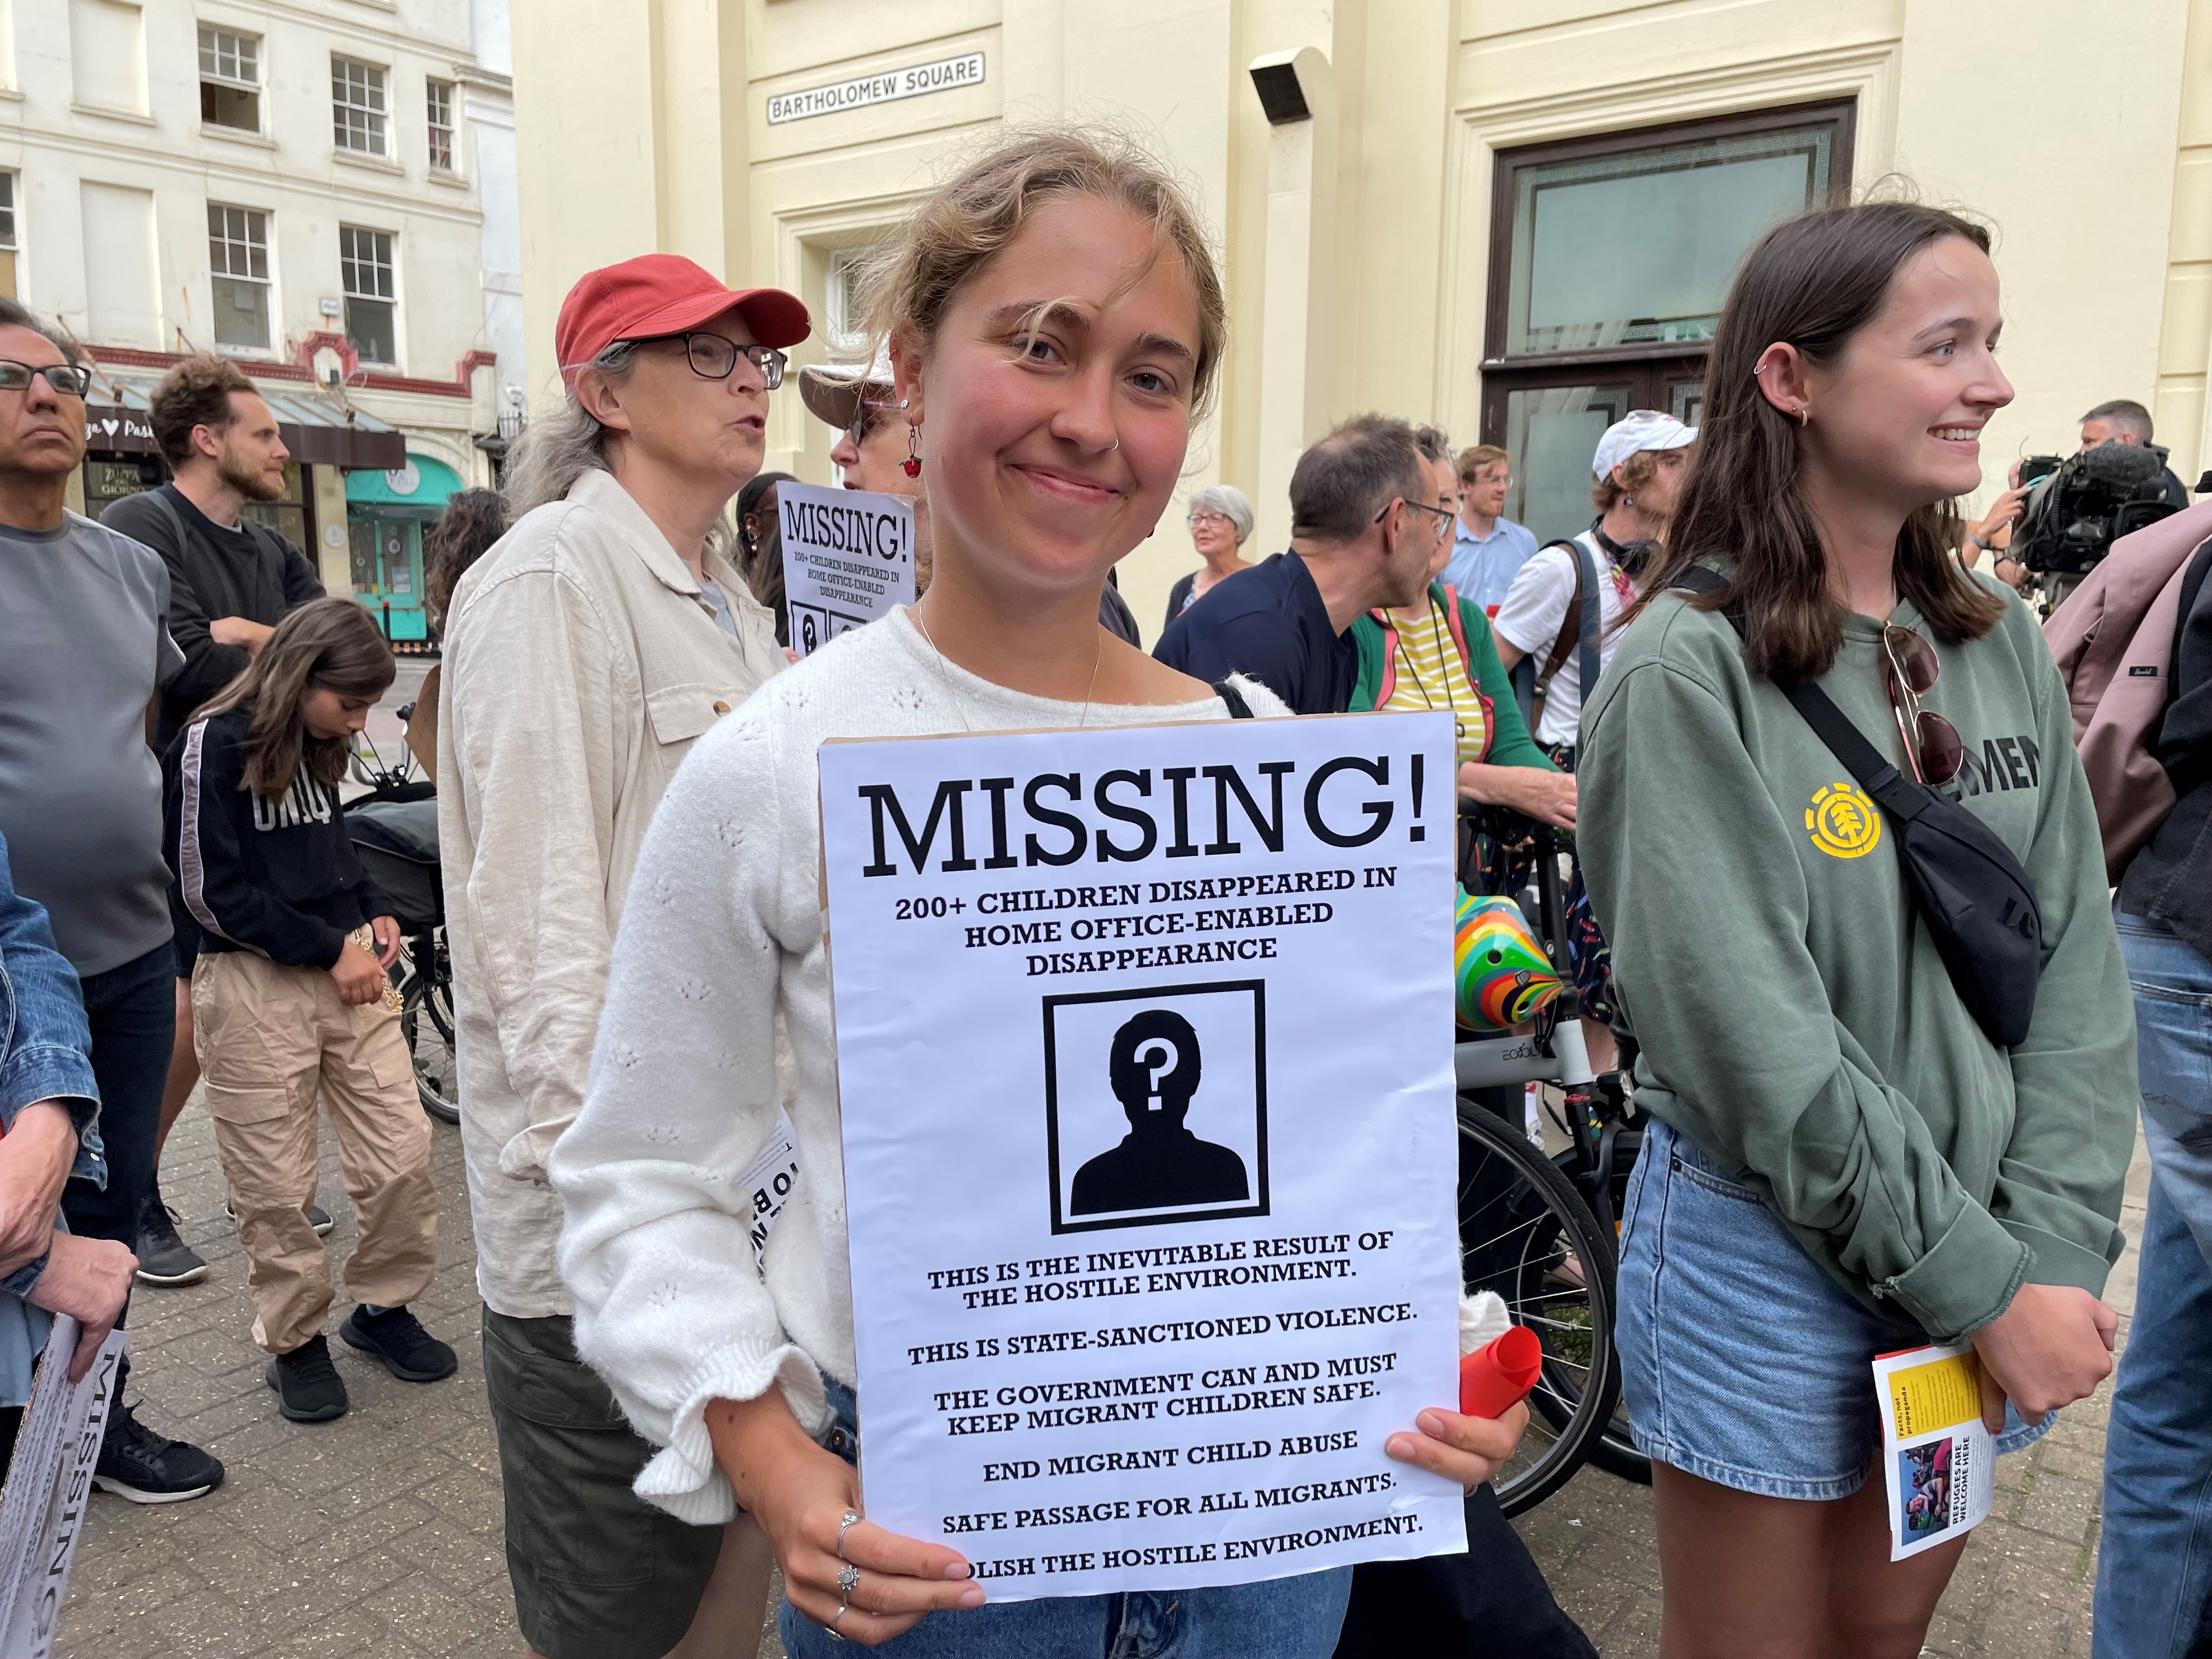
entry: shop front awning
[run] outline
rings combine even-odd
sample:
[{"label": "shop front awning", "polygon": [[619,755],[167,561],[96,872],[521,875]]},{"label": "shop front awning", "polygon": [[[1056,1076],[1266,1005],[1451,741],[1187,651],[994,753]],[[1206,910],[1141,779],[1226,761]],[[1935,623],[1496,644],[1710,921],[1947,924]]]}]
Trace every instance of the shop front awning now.
[{"label": "shop front awning", "polygon": [[442,512],[448,499],[465,486],[453,468],[433,458],[417,454],[406,456],[400,465],[386,471],[353,471],[345,480],[349,516],[434,519]]},{"label": "shop front awning", "polygon": [[[295,462],[350,469],[395,470],[408,464],[404,435],[390,426],[306,385],[284,388],[258,381],[255,386],[279,422],[282,438]],[[114,401],[87,403],[88,447],[92,453],[130,455],[159,453],[148,416],[152,385],[104,372],[94,380],[94,398],[112,387]]]}]

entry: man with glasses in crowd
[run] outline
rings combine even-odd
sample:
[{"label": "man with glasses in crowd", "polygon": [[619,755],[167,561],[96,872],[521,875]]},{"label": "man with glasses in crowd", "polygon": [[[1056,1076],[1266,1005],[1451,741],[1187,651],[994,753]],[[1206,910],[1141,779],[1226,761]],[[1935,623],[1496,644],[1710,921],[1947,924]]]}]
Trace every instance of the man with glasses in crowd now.
[{"label": "man with glasses in crowd", "polygon": [[[143,1208],[153,1184],[158,1121],[174,1036],[175,983],[159,763],[149,746],[160,690],[185,665],[166,628],[171,580],[160,556],[137,542],[65,510],[66,486],[85,457],[87,372],[76,347],[12,301],[0,300],[0,831],[11,854],[16,891],[46,908],[58,945],[81,980],[108,1175],[105,1189],[76,1181],[65,1189],[62,1207],[72,1233],[136,1247]],[[168,1503],[202,1496],[223,1479],[222,1464],[197,1447],[158,1435],[119,1401],[110,1415],[94,1479],[101,1488],[141,1504]]]},{"label": "man with glasses in crowd", "polygon": [[586,275],[563,301],[554,337],[566,392],[562,408],[530,428],[509,468],[514,528],[457,585],[447,623],[437,769],[467,1174],[478,1250],[485,1375],[504,1474],[508,1564],[523,1634],[546,1659],[635,1659],[732,1650],[758,1636],[771,1559],[764,1536],[742,1516],[729,1528],[688,1527],[630,1490],[653,1449],[628,1428],[605,1384],[578,1356],[570,1302],[556,1266],[562,1208],[545,1176],[546,1157],[580,1107],[617,928],[642,839],[656,806],[690,745],[786,661],[767,613],[712,544],[731,499],[762,465],[769,393],[781,383],[787,347],[810,331],[802,302],[776,289],[730,290],[688,258],[653,253]]},{"label": "man with glasses in crowd", "polygon": [[1508,452],[1494,445],[1480,444],[1460,452],[1455,469],[1460,488],[1453,550],[1442,580],[1493,619],[1521,568],[1539,550],[1535,537],[1523,526],[1502,516],[1512,480]]},{"label": "man with glasses in crowd", "polygon": [[1299,714],[1343,712],[1349,704],[1357,678],[1358,648],[1348,636],[1354,620],[1376,606],[1401,607],[1421,599],[1440,542],[1454,522],[1436,471],[1424,456],[1413,428],[1400,420],[1372,413],[1346,421],[1301,456],[1289,485],[1293,519],[1291,548],[1212,589],[1166,627],[1153,654],[1168,665],[1212,684],[1238,672],[1263,682]]}]

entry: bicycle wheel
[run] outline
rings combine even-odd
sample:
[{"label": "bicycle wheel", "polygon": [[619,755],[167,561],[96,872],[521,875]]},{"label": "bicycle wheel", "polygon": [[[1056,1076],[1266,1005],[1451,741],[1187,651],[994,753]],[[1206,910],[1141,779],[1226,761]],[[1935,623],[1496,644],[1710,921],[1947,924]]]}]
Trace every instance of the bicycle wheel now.
[{"label": "bicycle wheel", "polygon": [[[1588,1462],[1606,1472],[1633,1484],[1649,1486],[1652,1481],[1650,1460],[1635,1446],[1629,1430],[1626,1402],[1619,1399],[1601,1433],[1589,1445]],[[1579,1194],[1588,1191],[1577,1176],[1577,1155],[1572,1148],[1554,1157],[1554,1166]],[[1535,1409],[1548,1410],[1555,1424],[1564,1420],[1566,1413],[1561,1400],[1547,1395],[1538,1399]],[[1624,1172],[1615,1182],[1610,1198],[1616,1214],[1625,1197],[1626,1177]],[[1624,1152],[1623,1162],[1632,1164],[1632,1157]],[[1617,1265],[1617,1245],[1612,1255]],[[1559,1393],[1563,1397],[1568,1390],[1563,1386]]]},{"label": "bicycle wheel", "polygon": [[1478,1105],[1461,1103],[1459,1210],[1463,1284],[1468,1292],[1489,1289],[1503,1297],[1515,1322],[1530,1328],[1542,1343],[1545,1364],[1532,1399],[1530,1425],[1519,1449],[1492,1483],[1502,1510],[1509,1517],[1533,1508],[1571,1479],[1606,1430],[1618,1399],[1619,1375],[1613,1346],[1613,1252],[1583,1199],[1520,1130]]},{"label": "bicycle wheel", "polygon": [[401,1032],[410,1051],[419,1100],[425,1112],[438,1121],[457,1125],[460,1119],[456,1057],[453,1041],[450,981],[436,970],[427,986],[416,963],[404,955],[392,970],[402,994]]}]

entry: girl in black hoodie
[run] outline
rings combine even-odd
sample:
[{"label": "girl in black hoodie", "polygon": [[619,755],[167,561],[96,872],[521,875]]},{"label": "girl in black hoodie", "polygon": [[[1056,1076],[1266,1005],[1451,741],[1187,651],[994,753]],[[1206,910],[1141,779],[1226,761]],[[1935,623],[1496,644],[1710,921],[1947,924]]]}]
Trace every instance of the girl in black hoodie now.
[{"label": "girl in black hoodie", "polygon": [[316,1184],[318,1097],[328,1106],[359,1235],[344,1271],[349,1292],[362,1299],[339,1333],[404,1381],[434,1382],[455,1370],[453,1349],[428,1334],[404,1305],[428,1283],[435,1261],[435,1192],[429,1175],[430,1128],[418,1105],[386,971],[400,947],[397,921],[352,850],[337,793],[353,738],[396,676],[392,652],[367,613],[348,599],[313,601],[285,617],[245,673],[197,714],[180,737],[169,787],[167,823],[179,911],[199,933],[192,987],[196,1046],[251,1273],[256,1340],[275,1356],[264,1374],[287,1419],[317,1422],[343,1415],[349,1403],[321,1330],[333,1294],[328,1260],[306,1213]]}]

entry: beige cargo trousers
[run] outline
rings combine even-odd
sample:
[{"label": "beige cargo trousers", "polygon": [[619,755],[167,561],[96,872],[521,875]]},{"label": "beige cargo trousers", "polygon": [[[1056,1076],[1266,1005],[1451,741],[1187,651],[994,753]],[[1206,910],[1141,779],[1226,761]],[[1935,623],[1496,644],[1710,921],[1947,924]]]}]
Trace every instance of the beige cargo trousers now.
[{"label": "beige cargo trousers", "polygon": [[429,1167],[432,1128],[419,1103],[398,1016],[379,1002],[349,1006],[325,970],[286,966],[244,951],[200,955],[191,982],[196,1047],[221,1156],[249,1265],[255,1342],[273,1354],[289,1353],[318,1334],[334,1295],[329,1259],[306,1213],[317,1187],[317,1098],[328,1108],[358,1237],[343,1272],[352,1299],[388,1307],[410,1303],[428,1285],[435,1265],[437,1200]]}]

